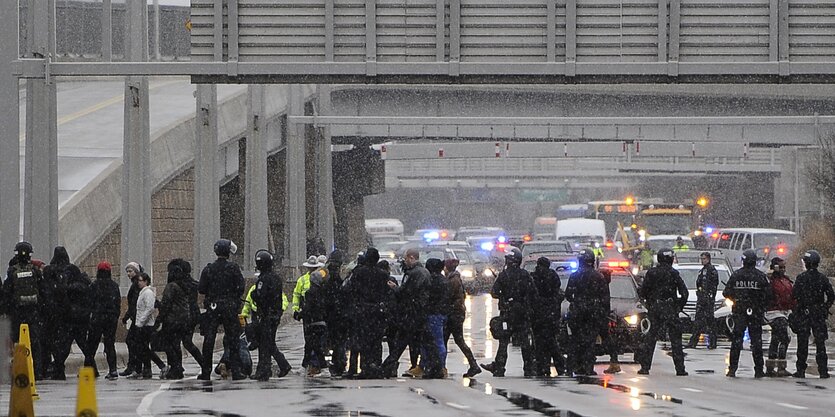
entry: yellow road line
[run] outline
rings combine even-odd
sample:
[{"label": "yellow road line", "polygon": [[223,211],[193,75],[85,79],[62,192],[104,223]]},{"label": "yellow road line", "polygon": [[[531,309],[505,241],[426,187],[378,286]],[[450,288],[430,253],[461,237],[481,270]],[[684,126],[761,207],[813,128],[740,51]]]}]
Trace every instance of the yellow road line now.
[{"label": "yellow road line", "polygon": [[[91,106],[70,114],[58,118],[57,122],[58,126],[88,115],[112,105],[119,103],[124,101],[124,93],[123,93],[102,101]],[[181,82],[183,80],[169,80],[150,85],[148,90],[152,90]],[[20,140],[21,142],[25,140],[25,129],[20,135]]]}]

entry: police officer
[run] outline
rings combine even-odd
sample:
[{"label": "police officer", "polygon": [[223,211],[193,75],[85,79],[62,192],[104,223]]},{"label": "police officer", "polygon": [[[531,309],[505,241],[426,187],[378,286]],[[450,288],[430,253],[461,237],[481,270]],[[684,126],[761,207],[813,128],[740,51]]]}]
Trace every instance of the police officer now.
[{"label": "police officer", "polygon": [[256,269],[260,272],[252,294],[252,299],[257,307],[255,313],[258,317],[258,321],[260,328],[258,333],[259,339],[258,347],[259,357],[256,373],[252,376],[252,380],[267,381],[272,375],[271,363],[274,357],[280,369],[278,377],[283,377],[290,372],[291,366],[277,347],[275,337],[282,313],[282,298],[283,290],[281,278],[273,271],[274,257],[267,251],[262,249],[256,253],[255,258]]},{"label": "police officer", "polygon": [[587,248],[580,251],[578,255],[578,270],[570,275],[565,294],[566,299],[570,302],[568,328],[574,342],[574,350],[571,363],[574,373],[580,375],[596,375],[594,368],[596,357],[594,350],[594,343],[600,328],[599,324],[608,315],[608,284],[602,274],[595,269],[596,256],[592,249]]},{"label": "police officer", "polygon": [[766,276],[763,272],[756,269],[757,255],[754,250],[749,249],[744,251],[742,257],[743,267],[733,273],[722,294],[733,301],[732,313],[729,324],[732,339],[729,365],[727,377],[735,377],[738,366],[740,353],[742,349],[745,330],[747,329],[749,334],[752,354],[754,362],[755,378],[765,377],[762,344],[762,325],[771,297],[770,285]]},{"label": "police officer", "polygon": [[[369,379],[374,379],[383,377],[382,343],[385,332],[386,318],[391,299],[392,291],[388,284],[389,275],[375,266],[379,260],[379,253],[376,248],[370,247],[366,251],[362,264],[356,267],[346,290],[349,298],[354,306],[356,315],[354,319],[353,330],[357,339],[357,345],[360,354],[359,363],[362,372],[356,378]],[[396,363],[402,351],[393,359],[396,372]]]},{"label": "police officer", "polygon": [[715,298],[719,282],[718,272],[711,262],[711,256],[709,252],[702,252],[700,255],[700,260],[703,266],[698,275],[696,282],[696,294],[697,298],[695,318],[693,325],[692,335],[687,346],[689,348],[696,348],[700,335],[704,332],[709,339],[709,349],[715,349],[717,345],[714,314],[715,310]]},{"label": "police officer", "polygon": [[553,361],[559,375],[564,375],[566,371],[564,359],[560,350],[557,338],[560,326],[561,304],[563,297],[560,290],[561,285],[560,276],[550,267],[551,261],[546,257],[539,257],[537,262],[535,270],[531,275],[537,290],[538,295],[533,306],[534,314],[531,321],[537,367],[537,376],[551,376],[550,366]]},{"label": "police officer", "polygon": [[[230,351],[230,363],[233,381],[247,378],[242,371],[242,363],[238,347],[241,328],[237,315],[241,308],[241,300],[244,290],[244,280],[240,267],[235,263],[227,260],[236,248],[229,239],[221,239],[214,244],[214,252],[218,257],[216,261],[207,265],[202,271],[198,287],[199,293],[204,295],[204,305],[206,309],[206,318],[203,323],[204,342],[202,348],[203,361],[201,374],[197,378],[201,380],[210,380],[210,374],[212,367],[215,339],[219,324],[224,326],[224,344]],[[264,308],[263,304],[258,306]]]},{"label": "police officer", "polygon": [[3,288],[3,293],[5,297],[5,307],[11,316],[12,326],[12,339],[15,344],[19,342],[19,332],[21,324],[28,324],[35,375],[40,378],[44,376],[45,372],[41,355],[41,341],[42,337],[40,329],[41,318],[39,312],[39,289],[43,274],[31,263],[32,246],[29,242],[21,241],[14,248],[14,256],[10,262]]},{"label": "police officer", "polygon": [[673,360],[677,376],[684,376],[688,375],[685,369],[681,333],[678,320],[678,314],[686,304],[689,295],[687,287],[678,272],[672,266],[674,253],[672,249],[663,248],[658,251],[657,256],[658,265],[648,270],[639,291],[640,297],[644,300],[648,310],[648,324],[649,328],[646,333],[639,361],[641,367],[637,374],[648,375],[651,367],[656,341],[666,331],[671,342]]},{"label": "police officer", "polygon": [[835,301],[835,293],[832,285],[826,276],[819,272],[818,268],[821,258],[819,253],[814,250],[809,250],[802,255],[806,271],[797,276],[793,289],[792,294],[797,303],[792,314],[799,316],[790,320],[799,322],[792,327],[798,335],[797,360],[797,369],[793,377],[804,378],[807,365],[808,343],[810,333],[814,336],[816,348],[816,360],[819,372],[820,378],[829,378],[827,363],[828,361],[825,342],[828,337],[826,318],[830,309]]},{"label": "police officer", "polygon": [[520,249],[514,248],[505,255],[505,269],[500,273],[495,282],[491,293],[492,297],[498,299],[501,323],[506,323],[509,332],[498,337],[499,341],[499,346],[493,363],[480,365],[482,368],[490,372],[497,377],[503,377],[508,356],[507,350],[511,340],[515,340],[520,346],[522,352],[524,375],[527,377],[536,375],[535,359],[531,348],[529,327],[531,314],[530,309],[537,295],[536,288],[529,273],[520,267],[523,257]]},{"label": "police officer", "polygon": [[328,278],[323,284],[328,300],[326,319],[330,346],[332,350],[330,372],[331,376],[342,376],[346,369],[347,361],[346,351],[348,342],[349,318],[348,314],[347,297],[342,289],[344,281],[341,275],[341,270],[346,256],[341,250],[337,249],[330,253],[326,266]]},{"label": "police officer", "polygon": [[673,251],[676,252],[682,251],[689,250],[689,245],[686,244],[681,236],[677,236],[675,246],[673,247]]}]

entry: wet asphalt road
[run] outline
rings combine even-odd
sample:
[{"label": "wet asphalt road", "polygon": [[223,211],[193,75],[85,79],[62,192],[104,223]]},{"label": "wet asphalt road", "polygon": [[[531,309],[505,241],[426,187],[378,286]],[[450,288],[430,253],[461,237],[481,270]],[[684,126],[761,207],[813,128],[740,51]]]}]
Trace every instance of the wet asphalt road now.
[{"label": "wet asphalt road", "polygon": [[[367,381],[332,379],[326,374],[313,378],[305,377],[300,368],[302,349],[301,326],[294,324],[279,329],[279,345],[295,368],[289,376],[264,382],[198,381],[193,378],[199,369],[191,358],[185,358],[188,379],[180,381],[142,380],[98,381],[99,414],[103,416],[336,416],[473,416],[496,415],[543,416],[613,416],[636,415],[719,416],[756,416],[833,415],[835,381],[818,379],[813,373],[807,380],[781,379],[754,380],[750,351],[743,352],[737,380],[724,377],[729,343],[721,339],[717,350],[689,349],[686,362],[690,377],[675,377],[671,359],[658,343],[652,373],[649,377],[636,375],[638,366],[631,363],[632,354],[621,357],[623,371],[619,375],[591,378],[522,379],[520,352],[512,347],[506,378],[494,378],[485,372],[474,379],[462,378],[468,363],[452,343],[448,363],[450,379],[429,381],[406,379]],[[490,361],[498,344],[488,336],[487,323],[497,311],[495,302],[486,295],[468,299],[470,316],[465,324],[465,332],[477,358],[484,363]],[[41,398],[36,404],[36,416],[65,416],[74,414],[75,377],[65,382],[43,382],[37,387]],[[0,410],[7,407],[8,391],[3,389]],[[601,356],[596,369],[600,376],[607,365]],[[408,353],[401,358],[401,372],[407,368]],[[794,339],[789,353],[792,359],[795,348]]]}]

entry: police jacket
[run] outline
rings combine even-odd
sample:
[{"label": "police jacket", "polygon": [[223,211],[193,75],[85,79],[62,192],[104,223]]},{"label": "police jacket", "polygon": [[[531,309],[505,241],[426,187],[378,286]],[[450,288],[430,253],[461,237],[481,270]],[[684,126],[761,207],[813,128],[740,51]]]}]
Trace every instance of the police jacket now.
[{"label": "police jacket", "polygon": [[97,271],[97,275],[96,279],[91,285],[91,291],[94,302],[93,304],[92,317],[115,321],[119,317],[121,310],[121,296],[119,286],[113,279],[110,271]]},{"label": "police jacket", "polygon": [[563,298],[560,290],[561,284],[558,274],[553,270],[548,267],[537,266],[535,271],[531,275],[534,283],[537,289],[537,297],[533,307],[534,313],[534,322],[540,321],[542,322],[559,320],[560,315],[561,303]]},{"label": "police jacket", "polygon": [[415,326],[423,323],[426,317],[426,310],[425,310],[430,283],[430,273],[422,264],[416,263],[415,265],[405,268],[401,284],[395,290],[395,295],[399,316],[405,326]]},{"label": "police jacket", "polygon": [[499,310],[503,313],[510,314],[510,320],[529,320],[530,309],[537,296],[536,288],[528,271],[521,269],[518,265],[510,264],[498,275],[491,292],[492,297],[498,299]]},{"label": "police jacket", "polygon": [[716,293],[718,288],[719,280],[718,273],[715,267],[710,263],[702,267],[696,281],[696,288],[697,304],[703,307],[714,306]]},{"label": "police jacket", "polygon": [[685,284],[678,271],[667,264],[661,264],[657,266],[649,269],[646,274],[642,285],[639,289],[639,296],[646,301],[647,307],[650,312],[667,316],[673,316],[683,309],[689,297],[689,292]]},{"label": "police jacket", "polygon": [[464,320],[466,316],[466,307],[465,303],[466,295],[462,279],[460,274],[457,270],[450,273],[447,277],[449,292],[449,316],[458,320]]},{"label": "police jacket", "polygon": [[293,311],[296,312],[300,311],[303,307],[305,298],[305,294],[310,286],[310,272],[307,272],[301,276],[297,279],[296,284],[294,288],[292,299],[293,303]]},{"label": "police jacket", "polygon": [[32,307],[37,309],[39,301],[40,291],[42,276],[41,272],[34,268],[30,260],[20,261],[16,261],[14,257],[7,271],[6,280],[3,285],[3,292],[5,299],[5,308],[9,313],[13,314],[17,308],[25,307],[27,308]]},{"label": "police jacket", "polygon": [[252,292],[252,301],[258,306],[256,311],[258,316],[273,319],[279,318],[283,314],[282,306],[283,284],[281,278],[274,271],[271,270],[260,273],[254,289]]},{"label": "police jacket", "polygon": [[362,321],[363,319],[372,318],[367,315],[373,315],[378,318],[381,315],[387,313],[391,303],[391,290],[388,285],[388,275],[382,270],[370,263],[357,266],[353,271],[351,278],[347,285],[347,294],[356,314],[358,315],[355,319]]},{"label": "police jacket", "polygon": [[323,286],[323,281],[320,274],[311,274],[310,286],[306,292],[305,297],[305,303],[304,308],[301,313],[303,319],[306,325],[325,325],[327,316],[327,294]]},{"label": "police jacket", "polygon": [[570,310],[572,316],[596,316],[601,317],[608,314],[609,296],[608,284],[602,274],[590,266],[581,266],[579,270],[570,275],[565,294],[567,300],[571,303]]},{"label": "police jacket", "polygon": [[204,303],[207,305],[214,303],[224,304],[233,308],[237,313],[245,288],[245,282],[240,268],[236,263],[228,261],[226,258],[218,258],[215,262],[208,264],[202,271],[198,286],[199,293],[205,295],[205,299]]},{"label": "police jacket", "polygon": [[334,325],[343,326],[347,319],[350,309],[347,301],[347,297],[343,289],[344,281],[341,275],[340,267],[335,265],[329,264],[327,269],[328,273],[328,278],[323,285],[323,287],[327,295],[327,316],[326,320],[329,325]]},{"label": "police jacket", "polygon": [[804,311],[808,310],[809,314],[821,316],[826,319],[829,310],[835,302],[835,293],[832,285],[828,278],[816,269],[812,269],[804,272],[797,276],[792,293],[793,298],[797,301],[796,311]]},{"label": "police jacket", "polygon": [[752,311],[752,314],[760,316],[766,311],[770,302],[772,292],[765,273],[757,269],[753,266],[744,266],[732,274],[723,292],[724,296],[733,300],[734,304],[732,310],[734,314],[747,314],[749,307]]}]

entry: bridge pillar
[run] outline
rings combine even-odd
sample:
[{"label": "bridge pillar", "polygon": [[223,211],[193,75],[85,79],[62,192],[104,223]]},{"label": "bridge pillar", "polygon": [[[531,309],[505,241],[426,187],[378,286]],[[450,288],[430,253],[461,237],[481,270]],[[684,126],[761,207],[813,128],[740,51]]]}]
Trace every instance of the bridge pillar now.
[{"label": "bridge pillar", "polygon": [[[288,269],[287,273],[294,277],[299,275],[300,267],[306,256],[306,210],[305,187],[305,125],[289,120],[288,121],[285,170],[286,176],[285,218],[284,265]],[[289,97],[288,116],[304,116],[304,97],[301,85],[294,84],[289,86]]]},{"label": "bridge pillar", "polygon": [[195,173],[194,248],[194,262],[196,271],[215,259],[213,248],[214,244],[220,237],[220,204],[217,160],[218,144],[217,86],[213,85],[198,84],[197,91],[196,112],[197,130],[195,140]]},{"label": "bridge pillar", "polygon": [[245,172],[245,191],[244,258],[243,265],[246,270],[254,270],[254,254],[260,249],[268,249],[268,237],[269,223],[268,214],[267,153],[267,132],[264,114],[265,87],[261,85],[249,85],[248,90],[248,131],[246,139]]},{"label": "bridge pillar", "polygon": [[[127,77],[125,82],[123,163],[122,174],[122,218],[121,255],[122,265],[134,261],[141,263],[148,274],[153,276],[151,214],[150,151],[149,92],[148,77],[140,76]],[[144,0],[129,0],[126,5],[127,10],[125,43],[126,59],[133,62],[143,62],[148,60],[147,23],[147,8]],[[125,287],[130,284],[126,275],[122,275],[121,285]]]},{"label": "bridge pillar", "polygon": [[[52,254],[52,249],[59,241],[58,215],[57,150],[57,92],[56,85],[48,79],[32,79],[26,81],[26,117],[24,211],[24,238],[32,244],[37,255],[46,259]],[[28,32],[27,47],[29,57],[45,57],[55,52],[55,39],[54,26],[49,23],[55,19],[54,5],[50,2],[30,2],[28,9],[27,22],[30,28]],[[11,153],[15,162],[19,162],[17,150]],[[9,133],[18,133],[4,126]],[[3,176],[12,176],[4,171]]]},{"label": "bridge pillar", "polygon": [[[322,239],[328,253],[334,248],[334,218],[335,212],[334,207],[331,139],[331,129],[329,125],[319,129],[315,151],[316,183],[316,235]],[[320,115],[333,115],[330,85],[318,85],[318,111]]]},{"label": "bridge pillar", "polygon": [[19,237],[20,229],[20,179],[19,136],[20,129],[19,114],[19,88],[18,79],[12,75],[11,62],[18,58],[19,49],[18,38],[19,34],[18,13],[18,7],[0,7],[0,39],[6,39],[0,45],[0,101],[10,104],[0,114],[0,126],[4,127],[0,132],[0,155],[6,156],[0,159],[0,212],[0,255],[4,257],[10,257],[15,244]]}]

